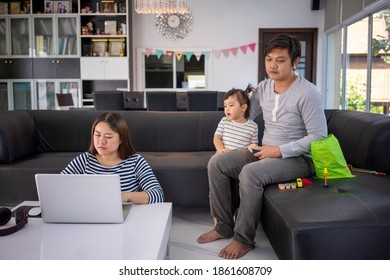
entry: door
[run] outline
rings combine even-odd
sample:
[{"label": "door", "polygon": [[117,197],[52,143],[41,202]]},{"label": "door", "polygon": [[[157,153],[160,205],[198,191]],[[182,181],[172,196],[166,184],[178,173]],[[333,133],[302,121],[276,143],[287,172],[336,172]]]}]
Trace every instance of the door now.
[{"label": "door", "polygon": [[265,69],[265,64],[263,51],[266,44],[272,37],[278,34],[282,33],[286,33],[294,36],[298,38],[301,42],[301,56],[300,61],[296,70],[299,75],[305,78],[309,81],[315,84],[316,82],[316,73],[317,51],[317,40],[318,28],[270,28],[268,29],[259,29],[259,53],[258,57],[259,61],[258,67],[259,71],[258,76],[258,82],[259,82],[267,78],[267,75]]}]

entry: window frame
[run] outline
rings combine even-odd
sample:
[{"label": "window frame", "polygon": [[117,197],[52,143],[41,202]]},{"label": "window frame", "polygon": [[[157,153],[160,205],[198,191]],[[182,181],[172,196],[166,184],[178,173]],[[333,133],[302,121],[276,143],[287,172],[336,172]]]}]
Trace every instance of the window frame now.
[{"label": "window frame", "polygon": [[[175,48],[173,51],[172,48],[153,48],[153,50],[161,50],[165,53],[162,54],[165,55],[167,51],[172,51],[174,56],[176,52],[192,52],[193,55],[198,54],[203,54],[206,52],[210,53],[209,57],[205,57],[204,61],[205,61],[204,69],[205,73],[205,88],[200,89],[178,88],[176,86],[176,59],[173,59],[173,88],[145,88],[145,48],[136,48],[136,76],[135,91],[170,91],[175,90],[184,92],[189,90],[193,91],[194,90],[209,90],[212,86],[212,48]],[[156,55],[156,53],[152,51],[151,55]],[[186,59],[184,54],[181,59]]]}]

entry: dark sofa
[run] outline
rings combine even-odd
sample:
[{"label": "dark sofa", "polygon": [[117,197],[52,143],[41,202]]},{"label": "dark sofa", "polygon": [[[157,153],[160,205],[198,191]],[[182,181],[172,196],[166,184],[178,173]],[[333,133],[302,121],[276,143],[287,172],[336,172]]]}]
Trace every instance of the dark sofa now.
[{"label": "dark sofa", "polygon": [[[390,259],[390,176],[356,173],[356,178],[329,180],[329,188],[323,188],[323,182],[314,178],[308,178],[314,183],[301,189],[279,191],[277,185],[267,186],[264,197],[264,207],[261,223],[279,259]],[[87,110],[55,111],[10,111],[0,113],[0,205],[15,205],[25,200],[38,200],[34,179],[35,173],[59,173],[68,162],[81,152],[87,149],[90,138],[90,129],[93,119],[100,112]],[[224,112],[168,112],[122,111],[121,113],[129,124],[132,140],[137,151],[145,157],[152,167],[164,190],[167,201],[172,201],[174,206],[198,207],[208,207],[208,193],[207,164],[214,151],[212,140],[214,132]],[[390,117],[382,115],[350,111],[326,110],[328,128],[339,140],[347,162],[357,167],[390,173]],[[259,133],[261,138],[263,127],[261,116],[256,121],[259,125]]]}]

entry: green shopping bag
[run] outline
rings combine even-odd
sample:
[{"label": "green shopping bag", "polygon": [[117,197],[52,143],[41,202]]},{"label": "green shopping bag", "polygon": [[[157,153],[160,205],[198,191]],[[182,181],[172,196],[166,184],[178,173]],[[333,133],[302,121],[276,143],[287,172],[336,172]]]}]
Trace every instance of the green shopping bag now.
[{"label": "green shopping bag", "polygon": [[331,179],[340,178],[351,178],[355,177],[351,172],[348,167],[343,154],[341,148],[337,139],[333,134],[329,134],[327,138],[321,141],[316,141],[311,143],[311,151],[317,179],[324,179],[324,168],[327,168],[328,173],[327,178]]}]

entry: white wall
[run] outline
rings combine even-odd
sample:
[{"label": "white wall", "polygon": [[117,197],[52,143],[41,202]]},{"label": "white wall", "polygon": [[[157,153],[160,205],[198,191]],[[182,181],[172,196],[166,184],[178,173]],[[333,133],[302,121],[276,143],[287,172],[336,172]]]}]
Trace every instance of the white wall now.
[{"label": "white wall", "polygon": [[[254,53],[248,49],[246,56],[239,50],[237,56],[230,54],[227,59],[223,55],[218,59],[213,55],[209,56],[212,61],[212,80],[208,89],[214,90],[225,91],[233,87],[245,88],[248,82],[257,85],[258,57],[258,28],[318,28],[317,86],[324,92],[322,88],[325,82],[324,76],[325,72],[325,36],[323,32],[324,20],[324,10],[311,11],[311,0],[274,0],[270,1],[264,0],[186,0],[193,16],[193,23],[192,32],[181,41],[172,41],[164,39],[156,30],[154,25],[155,15],[139,15],[133,11],[133,37],[134,59],[138,59],[135,52],[136,48],[174,49],[179,48],[210,48],[214,50],[230,49],[255,42],[256,48]],[[136,76],[137,72],[135,68],[133,72]],[[135,60],[134,66],[138,65]],[[137,84],[133,80],[133,85]]]}]

